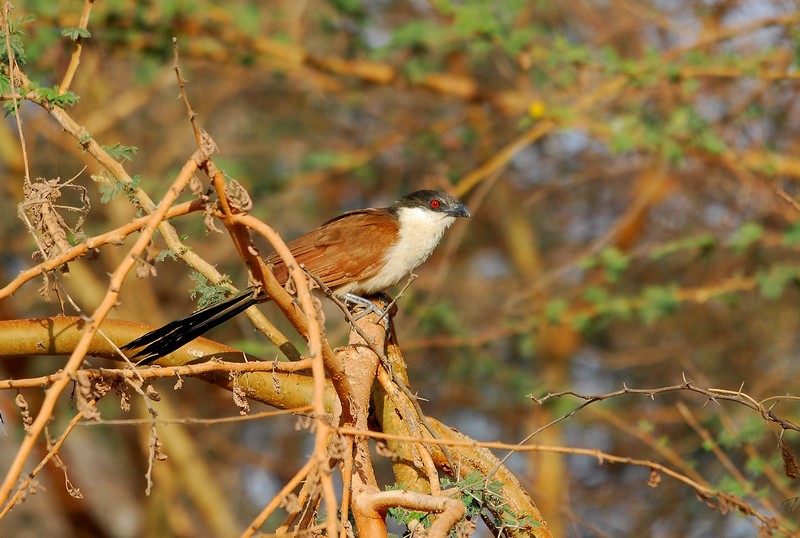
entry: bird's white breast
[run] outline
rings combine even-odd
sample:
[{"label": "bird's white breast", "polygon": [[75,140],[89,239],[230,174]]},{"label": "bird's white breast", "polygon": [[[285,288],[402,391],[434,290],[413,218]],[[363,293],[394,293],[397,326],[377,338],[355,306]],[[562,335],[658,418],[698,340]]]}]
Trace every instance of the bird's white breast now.
[{"label": "bird's white breast", "polygon": [[374,276],[362,282],[353,283],[350,289],[337,291],[345,293],[353,293],[358,295],[367,296],[395,285],[429,257],[438,244],[447,228],[454,222],[455,218],[446,214],[415,207],[398,209],[399,231],[397,242],[386,250],[384,257],[385,263],[383,268]]}]

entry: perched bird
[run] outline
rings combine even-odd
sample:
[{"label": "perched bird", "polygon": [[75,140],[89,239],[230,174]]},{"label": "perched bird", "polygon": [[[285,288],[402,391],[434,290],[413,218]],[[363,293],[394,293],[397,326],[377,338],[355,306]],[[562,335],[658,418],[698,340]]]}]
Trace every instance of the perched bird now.
[{"label": "perched bird", "polygon": [[[470,212],[462,203],[446,193],[430,190],[421,190],[410,193],[386,208],[371,208],[349,211],[325,223],[318,228],[287,243],[296,261],[321,280],[338,297],[360,304],[370,304],[365,298],[395,285],[429,257],[447,229],[459,217],[470,217]],[[133,356],[140,364],[147,364],[169,353],[254,305],[269,299],[254,286],[222,301],[199,310],[181,319],[171,322],[128,343],[122,349],[129,350],[144,347]],[[277,279],[283,286],[289,278],[288,268],[276,253],[266,259]]]}]

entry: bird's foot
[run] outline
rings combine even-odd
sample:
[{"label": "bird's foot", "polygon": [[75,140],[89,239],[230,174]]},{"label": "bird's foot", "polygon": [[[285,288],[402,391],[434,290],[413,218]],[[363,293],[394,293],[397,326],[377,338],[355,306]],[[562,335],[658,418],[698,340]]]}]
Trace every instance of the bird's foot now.
[{"label": "bird's foot", "polygon": [[383,306],[379,306],[369,299],[350,293],[343,296],[345,304],[355,305],[355,312],[351,313],[350,321],[354,322],[371,313],[375,313],[379,315],[377,322],[379,324],[384,323],[387,342],[391,337],[391,318],[395,315],[397,307],[395,303],[388,295],[381,293],[373,297],[381,301]]},{"label": "bird's foot", "polygon": [[366,298],[348,292],[344,297],[345,304],[351,304],[361,308],[358,312],[353,313],[352,318],[354,322],[371,313],[379,314],[380,317],[378,321],[379,322],[385,317],[387,316],[387,312],[378,307],[374,302]]}]

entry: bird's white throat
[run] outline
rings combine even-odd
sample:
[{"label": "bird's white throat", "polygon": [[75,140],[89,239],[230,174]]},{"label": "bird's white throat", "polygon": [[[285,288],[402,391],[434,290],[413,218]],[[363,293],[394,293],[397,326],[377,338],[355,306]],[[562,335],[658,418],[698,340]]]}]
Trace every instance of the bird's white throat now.
[{"label": "bird's white throat", "polygon": [[342,287],[337,293],[352,293],[364,296],[370,295],[396,284],[427,259],[431,254],[440,241],[444,233],[455,221],[455,217],[440,212],[436,212],[423,208],[417,207],[411,208],[403,207],[398,209],[397,214],[399,222],[399,235],[395,244],[387,249],[384,255],[384,267],[374,276],[360,283],[353,283],[352,287],[348,285]]}]

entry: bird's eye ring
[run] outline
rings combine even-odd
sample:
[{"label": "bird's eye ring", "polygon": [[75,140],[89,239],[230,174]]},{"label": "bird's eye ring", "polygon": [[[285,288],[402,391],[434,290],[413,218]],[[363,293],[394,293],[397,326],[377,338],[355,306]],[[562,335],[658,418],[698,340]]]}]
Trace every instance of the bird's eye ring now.
[{"label": "bird's eye ring", "polygon": [[433,209],[438,209],[440,206],[440,201],[436,199],[432,200],[431,199],[430,206]]}]

